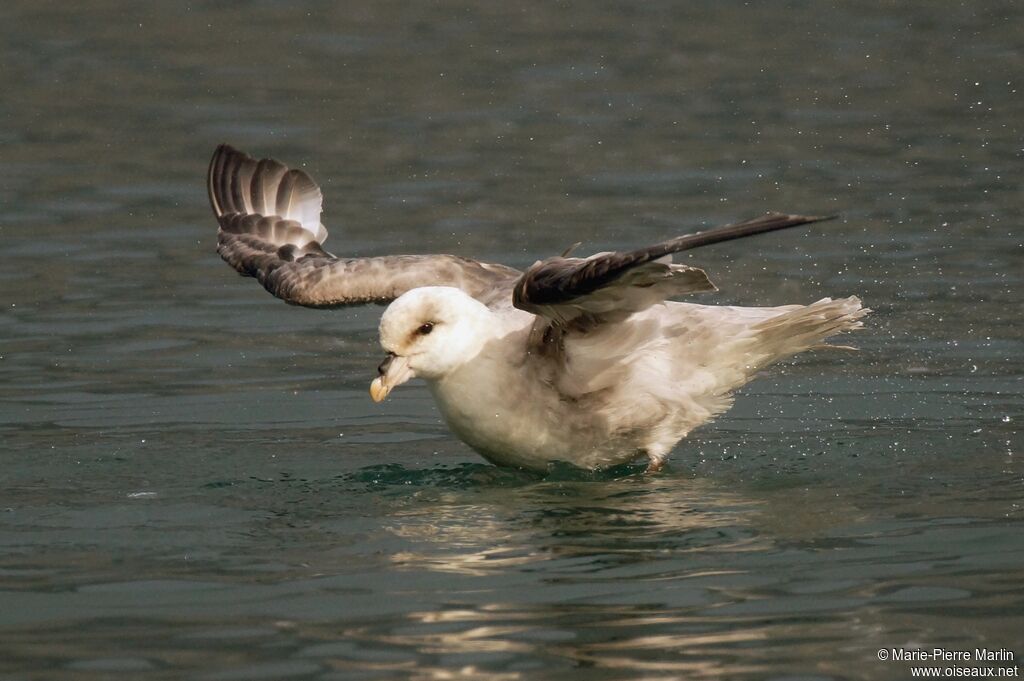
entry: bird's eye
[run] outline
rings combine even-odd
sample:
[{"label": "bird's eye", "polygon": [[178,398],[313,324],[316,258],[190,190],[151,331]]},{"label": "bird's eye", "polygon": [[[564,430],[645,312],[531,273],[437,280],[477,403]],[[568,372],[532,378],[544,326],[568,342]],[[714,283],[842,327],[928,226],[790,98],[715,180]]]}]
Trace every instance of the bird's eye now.
[{"label": "bird's eye", "polygon": [[434,325],[431,321],[420,326],[417,330],[418,334],[422,335],[426,335],[431,333],[434,327]]}]

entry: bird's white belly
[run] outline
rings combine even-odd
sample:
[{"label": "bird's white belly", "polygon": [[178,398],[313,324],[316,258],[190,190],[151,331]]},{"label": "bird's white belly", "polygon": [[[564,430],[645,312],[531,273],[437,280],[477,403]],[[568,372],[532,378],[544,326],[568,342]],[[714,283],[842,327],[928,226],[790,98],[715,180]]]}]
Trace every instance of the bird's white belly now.
[{"label": "bird's white belly", "polygon": [[593,415],[587,413],[578,406],[564,402],[553,389],[538,390],[538,384],[510,374],[506,380],[478,380],[470,370],[430,384],[435,399],[450,429],[461,439],[492,463],[536,470],[546,470],[551,462],[562,461],[590,469],[624,463],[638,456],[637,448],[609,433]]}]

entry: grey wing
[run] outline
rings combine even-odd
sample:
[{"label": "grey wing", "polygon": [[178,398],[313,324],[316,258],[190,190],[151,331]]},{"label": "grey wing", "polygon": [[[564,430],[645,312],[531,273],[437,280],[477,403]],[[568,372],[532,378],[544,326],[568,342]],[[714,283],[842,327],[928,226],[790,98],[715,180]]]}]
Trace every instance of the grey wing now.
[{"label": "grey wing", "polygon": [[516,283],[513,292],[513,304],[517,307],[559,323],[566,323],[579,319],[604,322],[620,319],[677,295],[716,289],[702,269],[670,262],[673,253],[711,244],[824,220],[832,218],[771,213],[758,218],[683,236],[633,251],[602,253],[586,258],[557,257],[538,262],[528,269]]},{"label": "grey wing", "polygon": [[483,263],[452,255],[405,255],[364,258],[340,258],[322,249],[328,233],[320,222],[322,195],[318,186],[304,171],[290,168],[272,159],[259,160],[224,144],[215,151],[208,171],[208,189],[212,208],[219,222],[218,254],[241,274],[256,277],[270,293],[292,304],[314,307],[333,307],[387,302],[413,288],[434,285],[455,286],[488,305],[498,305],[509,300],[511,287],[521,273],[513,268]]}]

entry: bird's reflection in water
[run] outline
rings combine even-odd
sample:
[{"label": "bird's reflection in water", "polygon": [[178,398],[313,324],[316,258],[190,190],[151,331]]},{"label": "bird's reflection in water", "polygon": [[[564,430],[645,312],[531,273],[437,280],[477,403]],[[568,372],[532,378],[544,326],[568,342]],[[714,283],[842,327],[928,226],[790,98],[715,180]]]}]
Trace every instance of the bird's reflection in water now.
[{"label": "bird's reflection in water", "polygon": [[[629,670],[636,673],[675,674],[690,678],[731,678],[748,673],[754,676],[765,669],[756,658],[746,659],[742,651],[773,637],[770,627],[756,622],[733,621],[727,626],[680,610],[628,605],[565,603],[525,605],[491,604],[409,614],[404,621],[349,628],[343,632],[305,631],[306,636],[342,636],[362,652],[351,656],[337,656],[327,661],[332,667],[350,670],[415,671],[417,678],[529,679],[534,664],[549,670]],[[530,660],[530,668],[523,668],[522,660]]]},{"label": "bird's reflection in water", "polygon": [[[763,623],[713,615],[717,603],[730,601],[730,589],[741,588],[751,577],[727,558],[764,548],[764,542],[750,524],[761,504],[712,483],[680,475],[642,476],[626,470],[623,477],[554,475],[541,479],[494,478],[491,484],[462,486],[456,474],[435,487],[396,501],[387,530],[404,542],[390,560],[398,572],[438,572],[438,606],[410,613],[402,620],[345,633],[370,645],[415,651],[417,673],[426,678],[452,678],[453,665],[472,678],[529,678],[530,672],[511,663],[526,658],[555,667],[626,668],[642,673],[671,673],[697,679],[760,670],[756,661],[736,659],[736,649],[767,637]],[[648,603],[635,604],[637,592],[648,593]],[[481,471],[474,468],[460,473],[478,479]]]},{"label": "bird's reflection in water", "polygon": [[[618,479],[559,480],[541,479],[530,484],[473,490],[438,490],[429,503],[402,504],[394,507],[388,531],[409,541],[411,548],[392,555],[393,563],[418,570],[424,569],[479,575],[534,567],[545,560],[544,574],[596,574],[626,565],[636,565],[639,573],[648,578],[657,576],[656,565],[668,557],[711,549],[738,551],[758,543],[756,536],[749,528],[751,516],[759,510],[758,503],[704,481],[681,477],[651,478],[632,476]],[[638,568],[645,563],[652,567],[648,574]]]}]

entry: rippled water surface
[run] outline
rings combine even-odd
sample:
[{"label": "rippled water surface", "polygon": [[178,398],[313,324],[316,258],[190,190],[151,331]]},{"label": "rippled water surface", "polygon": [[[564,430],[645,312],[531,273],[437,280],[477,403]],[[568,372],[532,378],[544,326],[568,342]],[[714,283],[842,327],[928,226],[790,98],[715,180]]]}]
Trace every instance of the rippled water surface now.
[{"label": "rippled water surface", "polygon": [[[0,12],[0,238],[0,679],[367,679],[910,678],[910,663],[877,660],[879,648],[1007,649],[1024,656],[1024,436],[1024,248],[1022,244],[1022,10],[1018,3],[491,3],[39,3],[8,0]],[[304,167],[323,183],[330,250],[346,254],[447,251],[522,266],[583,240],[585,251],[624,248],[770,210],[841,213],[838,223],[693,252],[722,290],[707,302],[783,304],[858,293],[875,312],[855,341],[861,353],[818,353],[778,367],[743,390],[733,411],[678,446],[668,470],[654,477],[628,467],[594,477],[559,468],[542,478],[487,465],[445,430],[423,384],[404,386],[379,407],[365,393],[380,357],[374,330],[381,309],[318,311],[285,306],[220,262],[203,180],[209,154],[222,141]]]}]

